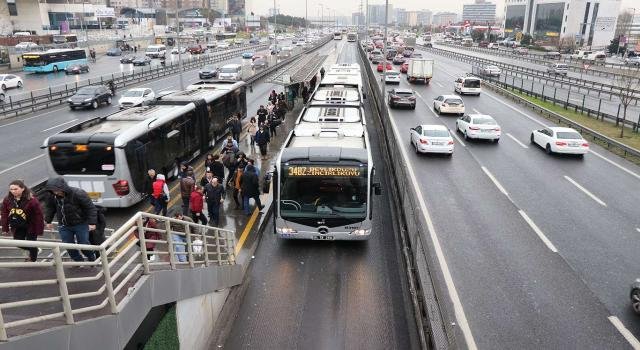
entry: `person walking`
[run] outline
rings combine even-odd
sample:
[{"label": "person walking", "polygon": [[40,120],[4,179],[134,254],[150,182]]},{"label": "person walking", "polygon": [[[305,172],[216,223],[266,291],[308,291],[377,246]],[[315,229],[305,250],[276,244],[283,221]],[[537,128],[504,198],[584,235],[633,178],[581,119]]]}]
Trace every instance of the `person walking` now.
[{"label": "person walking", "polygon": [[323,79],[325,75],[325,71],[324,67],[321,67],[320,71],[321,79]]},{"label": "person walking", "polygon": [[243,174],[240,180],[241,193],[243,197],[243,206],[244,212],[247,216],[251,215],[251,211],[249,209],[249,200],[254,198],[254,202],[261,211],[264,207],[261,203],[259,195],[260,194],[259,187],[259,180],[258,176],[254,172],[253,166],[247,164],[247,171],[243,173]]},{"label": "person walking", "polygon": [[[224,165],[221,161],[220,159],[220,155],[216,154],[214,157],[214,161],[211,166],[210,169],[214,177],[218,178],[220,184],[221,183],[222,183],[224,179],[225,175],[225,169]],[[209,183],[210,181],[206,182]],[[202,185],[205,186],[206,184]]]},{"label": "person walking", "polygon": [[234,148],[237,149],[233,151],[237,152],[238,149],[239,151],[239,146],[237,141],[234,139],[233,139],[232,135],[228,135],[226,140],[223,143],[220,154],[224,154],[227,150],[229,148]]},{"label": "person walking", "polygon": [[170,198],[170,193],[163,174],[157,174],[156,180],[153,184],[153,193],[152,195],[154,199],[154,214],[159,215],[161,212],[163,216],[167,216],[167,205]]},{"label": "person walking", "polygon": [[190,171],[193,172],[194,170],[192,166],[191,166],[186,162],[182,162],[180,165],[179,173],[178,174],[178,178],[182,179],[182,178],[186,177],[188,172]]},{"label": "person walking", "polygon": [[[187,262],[188,258],[186,252],[186,235],[172,233],[171,238],[174,243],[174,250],[176,253],[177,261],[182,263]],[[183,215],[182,211],[178,208],[179,209],[174,208],[171,213],[171,217],[178,220],[184,221],[188,223],[194,223],[194,221],[188,216]],[[188,224],[182,224],[174,222],[170,222],[170,227],[172,232],[185,233],[187,232],[185,226]]]},{"label": "person walking", "polygon": [[206,200],[209,218],[210,222],[216,227],[219,223],[219,215],[220,207],[224,201],[225,196],[225,192],[223,186],[219,184],[217,178],[213,178],[210,184],[207,184],[204,189],[205,198]]},{"label": "person walking", "polygon": [[281,121],[276,115],[272,114],[270,116],[269,114],[268,124],[267,124],[269,129],[270,135],[270,137],[272,137],[276,136],[276,129],[279,124],[280,126]]},{"label": "person walking", "polygon": [[230,118],[228,125],[232,133],[232,137],[235,141],[239,143],[240,139],[240,135],[242,130],[242,125],[240,119],[235,115]]},{"label": "person walking", "polygon": [[260,125],[259,129],[255,136],[256,143],[258,144],[262,158],[264,160],[267,154],[267,146],[270,141],[270,137],[268,132],[265,129],[264,125]]},{"label": "person walking", "polygon": [[207,220],[206,216],[202,213],[204,204],[204,188],[200,186],[195,186],[194,190],[191,194],[190,199],[190,205],[191,217],[195,223],[201,222],[203,225],[207,225]]},{"label": "person walking", "polygon": [[[36,241],[38,236],[43,235],[44,229],[44,225],[43,212],[40,203],[30,189],[26,186],[22,180],[15,180],[10,182],[9,187],[9,192],[2,202],[1,219],[2,234],[12,234],[14,240],[21,240]],[[39,248],[23,248],[22,248],[29,257],[25,257],[25,261],[36,262]]]},{"label": "person walking", "polygon": [[[62,242],[66,243],[90,245],[89,236],[89,231],[96,229],[97,219],[97,210],[87,193],[82,189],[69,186],[62,177],[48,179],[44,189],[50,193],[46,201],[44,220],[47,224],[47,229],[52,230],[53,226],[51,223],[55,215],[58,221],[58,231],[61,237]],[[75,261],[84,261],[83,255],[89,261],[94,261],[96,256],[92,250],[82,251],[82,255],[76,250],[72,249],[68,249],[69,256]]]},{"label": "person walking", "polygon": [[269,111],[262,105],[260,105],[260,106],[256,113],[258,116],[258,125],[259,125],[265,122],[269,113]]},{"label": "person walking", "polygon": [[252,153],[255,145],[255,133],[257,132],[258,128],[257,119],[253,116],[250,120],[247,130],[248,134],[250,137],[250,145],[252,149]]},{"label": "person walking", "polygon": [[134,53],[137,53],[137,46],[134,45]]},{"label": "person walking", "polygon": [[180,187],[182,203],[182,210],[185,215],[189,215],[190,201],[191,193],[193,192],[195,184],[195,176],[193,170],[187,170],[187,171],[184,177],[180,179]]},{"label": "person walking", "polygon": [[269,101],[266,108],[267,112],[267,114],[273,113],[274,107],[275,109],[275,104],[270,101]]},{"label": "person walking", "polygon": [[277,97],[277,92],[276,94],[275,90],[272,90],[269,96],[268,100],[272,102],[274,104],[276,103]]},{"label": "person walking", "polygon": [[303,104],[306,104],[308,100],[309,96],[309,90],[305,83],[302,89],[302,92]]},{"label": "person walking", "polygon": [[286,114],[287,110],[287,105],[285,101],[279,101],[277,110],[276,115],[280,120],[284,121],[285,119]]},{"label": "person walking", "polygon": [[151,205],[155,205],[153,198],[153,184],[156,180],[156,171],[153,169],[149,169],[147,172],[148,176],[145,179],[144,189],[144,193],[147,197]]},{"label": "person walking", "polygon": [[[157,256],[153,253],[155,248],[156,242],[151,242],[145,241],[145,246],[147,253],[147,259],[152,262],[157,260]],[[145,240],[162,240],[160,233],[156,232],[148,231],[145,230],[144,236]],[[146,218],[143,224],[145,228],[155,229],[159,229],[157,222],[154,218]],[[134,230],[134,234],[136,238],[139,238],[138,230]],[[140,248],[140,240],[136,243]]]},{"label": "person walking", "polygon": [[205,171],[207,171],[211,170],[211,167],[214,161],[214,156],[212,153],[208,153],[206,157],[204,165],[205,165]]}]

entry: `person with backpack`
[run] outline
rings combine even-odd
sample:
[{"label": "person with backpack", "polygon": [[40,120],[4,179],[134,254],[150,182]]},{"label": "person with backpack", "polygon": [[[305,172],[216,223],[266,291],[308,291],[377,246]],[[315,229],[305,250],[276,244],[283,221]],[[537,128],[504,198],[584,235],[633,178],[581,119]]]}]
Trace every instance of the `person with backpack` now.
[{"label": "person with backpack", "polygon": [[[52,230],[53,228],[52,223],[55,214],[58,221],[58,229],[62,242],[73,244],[81,244],[90,245],[89,232],[96,229],[97,219],[97,210],[87,193],[82,189],[69,186],[61,176],[56,178],[51,178],[46,182],[45,190],[49,192],[49,196],[46,202],[44,220],[47,224],[47,229]],[[68,254],[74,261],[79,262],[84,261],[83,255],[90,261],[95,261],[95,256],[94,251],[88,250],[82,251],[82,255],[76,250],[72,249],[68,249]]]},{"label": "person with backpack", "polygon": [[264,125],[261,125],[258,131],[255,136],[256,143],[258,144],[262,158],[263,159],[265,159],[267,154],[267,146],[270,141],[270,136],[268,131],[266,131]]},{"label": "person with backpack", "polygon": [[[23,240],[36,241],[38,236],[44,235],[44,225],[43,212],[40,203],[31,190],[26,186],[22,180],[15,180],[10,182],[9,187],[9,192],[2,202],[1,219],[2,234],[12,234],[14,240]],[[35,248],[22,248],[28,255],[24,260],[36,263],[39,249]]]},{"label": "person with backpack", "polygon": [[161,212],[163,216],[167,216],[167,206],[170,199],[170,193],[163,174],[157,174],[156,179],[152,186],[153,188],[153,195],[155,205],[154,206],[154,214],[158,216]]},{"label": "person with backpack", "polygon": [[195,186],[194,190],[191,194],[190,199],[190,208],[192,220],[196,223],[200,222],[204,225],[207,225],[207,220],[206,216],[202,213],[204,204],[204,188],[200,186]]},{"label": "person with backpack", "polygon": [[206,184],[204,191],[210,221],[213,225],[217,226],[219,223],[219,215],[220,207],[224,201],[225,196],[225,192],[223,186],[219,184],[217,178],[213,178],[210,184]]},{"label": "person with backpack", "polygon": [[264,207],[261,203],[259,195],[260,195],[259,180],[258,176],[255,173],[252,165],[247,165],[247,171],[243,173],[240,179],[240,190],[243,197],[243,206],[244,212],[247,216],[251,215],[251,211],[249,209],[249,200],[254,198],[254,202],[261,211]]},{"label": "person with backpack", "polygon": [[235,170],[235,166],[237,157],[239,151],[237,147],[226,147],[222,156],[222,162],[228,172],[225,178],[225,183],[229,182]]}]

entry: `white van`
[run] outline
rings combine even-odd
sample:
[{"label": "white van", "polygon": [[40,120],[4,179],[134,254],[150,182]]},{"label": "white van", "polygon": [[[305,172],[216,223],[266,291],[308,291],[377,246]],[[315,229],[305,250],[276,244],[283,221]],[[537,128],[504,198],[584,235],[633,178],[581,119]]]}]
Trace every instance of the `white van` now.
[{"label": "white van", "polygon": [[466,77],[461,77],[455,80],[454,85],[454,91],[462,95],[465,94],[474,94],[479,96],[481,92],[481,79],[477,77],[469,76],[464,76]]},{"label": "white van", "polygon": [[146,48],[145,55],[152,58],[156,58],[165,57],[166,53],[166,46],[164,45],[159,44],[157,45],[150,45]]},{"label": "white van", "polygon": [[587,58],[588,56],[592,54],[592,51],[584,50],[577,50],[572,54],[570,56],[571,59],[576,59],[578,60]]},{"label": "white van", "polygon": [[555,63],[547,67],[547,73],[555,75],[562,75],[567,76],[569,68],[570,67],[566,64],[562,63]]},{"label": "white van", "polygon": [[242,66],[239,64],[228,64],[221,67],[218,72],[218,80],[227,80],[238,81],[242,79]]}]

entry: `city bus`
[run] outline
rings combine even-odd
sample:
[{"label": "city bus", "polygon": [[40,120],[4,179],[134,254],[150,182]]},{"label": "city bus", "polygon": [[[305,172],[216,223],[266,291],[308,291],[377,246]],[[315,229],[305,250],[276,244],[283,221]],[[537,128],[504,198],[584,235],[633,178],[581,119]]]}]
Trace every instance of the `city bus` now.
[{"label": "city bus", "polygon": [[349,32],[347,35],[347,41],[349,42],[353,42],[357,41],[357,33],[353,32]]},{"label": "city bus", "polygon": [[357,97],[361,104],[366,97],[363,91],[363,84],[360,67],[356,64],[337,64],[330,67],[325,76],[318,85],[317,92],[325,89],[340,88],[344,89],[349,88],[355,88],[358,92]]},{"label": "city bus", "polygon": [[215,39],[218,41],[232,40],[236,38],[237,37],[236,33],[230,32],[220,32],[215,34]]},{"label": "city bus", "polygon": [[334,40],[342,40],[342,32],[338,31],[337,31],[335,32],[334,32],[333,36]]},{"label": "city bus", "polygon": [[86,50],[82,49],[51,49],[44,52],[31,52],[22,54],[23,64],[23,71],[40,73],[64,71],[67,66],[75,64],[87,64]]},{"label": "city bus", "polygon": [[172,92],[149,105],[127,109],[104,117],[94,118],[71,127],[46,139],[43,145],[49,177],[62,176],[72,186],[84,189],[95,203],[107,207],[130,207],[143,199],[147,169],[154,169],[170,178],[177,176],[179,163],[190,161],[210,150],[228,131],[227,120],[233,113],[240,112],[246,114],[246,84],[242,82],[212,84],[185,91]]},{"label": "city bus", "polygon": [[[290,133],[283,148],[278,156],[273,176],[273,186],[275,209],[274,231],[279,237],[285,239],[336,240],[368,240],[372,232],[371,222],[373,214],[372,196],[381,193],[380,183],[374,183],[375,171],[367,132],[363,124],[342,125],[336,128],[314,125],[313,120],[296,126]],[[347,107],[336,107],[342,109]]]}]

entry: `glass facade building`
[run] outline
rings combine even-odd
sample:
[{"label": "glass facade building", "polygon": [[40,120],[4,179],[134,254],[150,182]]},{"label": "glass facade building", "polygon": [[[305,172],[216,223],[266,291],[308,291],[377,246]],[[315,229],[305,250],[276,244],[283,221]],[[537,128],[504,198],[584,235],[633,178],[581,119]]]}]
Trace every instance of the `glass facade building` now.
[{"label": "glass facade building", "polygon": [[504,29],[506,33],[510,33],[524,30],[524,25],[526,10],[526,5],[508,5],[506,8],[506,13],[505,18]]},{"label": "glass facade building", "polygon": [[559,3],[550,3],[540,4],[536,5],[535,22],[533,33],[534,37],[556,37],[560,36],[563,20],[565,4],[563,1]]}]

